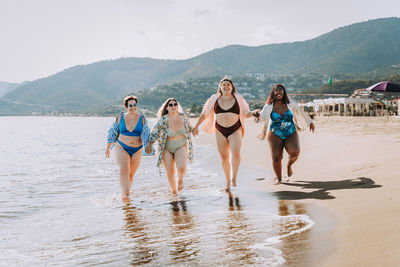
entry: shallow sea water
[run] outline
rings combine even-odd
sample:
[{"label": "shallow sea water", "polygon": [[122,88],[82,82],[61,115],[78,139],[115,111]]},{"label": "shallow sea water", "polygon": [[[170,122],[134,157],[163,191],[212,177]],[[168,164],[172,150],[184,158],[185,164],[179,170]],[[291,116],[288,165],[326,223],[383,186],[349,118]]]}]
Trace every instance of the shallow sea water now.
[{"label": "shallow sea water", "polygon": [[[238,181],[239,186],[228,193],[221,190],[224,186],[224,178],[216,149],[210,145],[195,146],[195,162],[189,166],[185,180],[185,189],[175,198],[168,193],[168,183],[164,173],[155,168],[157,157],[143,157],[134,179],[131,204],[123,204],[120,199],[120,189],[118,181],[118,169],[113,157],[105,158],[106,133],[114,118],[60,117],[0,117],[0,141],[2,145],[0,149],[0,266],[97,266],[138,266],[237,266],[241,265],[264,266],[273,266],[287,263],[284,246],[296,235],[307,233],[314,223],[309,217],[296,210],[295,206],[278,199],[262,188],[263,178],[271,174],[251,166],[241,166]],[[152,125],[156,119],[150,119]]]}]

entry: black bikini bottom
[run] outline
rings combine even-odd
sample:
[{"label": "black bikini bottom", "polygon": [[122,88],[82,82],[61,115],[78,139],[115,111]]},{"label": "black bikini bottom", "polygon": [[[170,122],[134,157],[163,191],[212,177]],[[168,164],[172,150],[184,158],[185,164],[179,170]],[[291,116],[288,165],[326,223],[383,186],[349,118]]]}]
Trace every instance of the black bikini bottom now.
[{"label": "black bikini bottom", "polygon": [[215,128],[223,135],[228,139],[228,136],[235,132],[235,131],[241,127],[241,123],[239,119],[238,120],[236,123],[229,127],[224,127],[220,125],[215,121]]}]

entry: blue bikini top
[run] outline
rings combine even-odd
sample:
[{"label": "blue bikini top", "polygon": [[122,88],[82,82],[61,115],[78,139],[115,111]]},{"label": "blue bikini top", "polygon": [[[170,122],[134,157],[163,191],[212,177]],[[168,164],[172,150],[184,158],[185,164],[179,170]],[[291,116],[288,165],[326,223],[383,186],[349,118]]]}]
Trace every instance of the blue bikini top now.
[{"label": "blue bikini top", "polygon": [[120,134],[127,136],[140,136],[142,132],[143,128],[143,124],[142,120],[143,116],[140,116],[140,117],[135,127],[132,131],[128,131],[124,120],[124,114],[121,114],[121,119],[119,124],[119,128]]}]

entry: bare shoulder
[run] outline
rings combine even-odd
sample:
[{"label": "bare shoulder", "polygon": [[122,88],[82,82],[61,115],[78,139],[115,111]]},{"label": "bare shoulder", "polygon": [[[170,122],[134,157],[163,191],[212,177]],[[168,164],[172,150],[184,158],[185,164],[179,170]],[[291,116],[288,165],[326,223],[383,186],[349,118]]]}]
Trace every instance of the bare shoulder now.
[{"label": "bare shoulder", "polygon": [[140,119],[141,116],[142,118],[142,124],[144,125],[146,121],[146,118],[144,114],[140,113],[138,113]]},{"label": "bare shoulder", "polygon": [[121,118],[123,115],[123,113],[121,113],[117,116],[116,120],[118,124],[119,123],[121,119]]}]

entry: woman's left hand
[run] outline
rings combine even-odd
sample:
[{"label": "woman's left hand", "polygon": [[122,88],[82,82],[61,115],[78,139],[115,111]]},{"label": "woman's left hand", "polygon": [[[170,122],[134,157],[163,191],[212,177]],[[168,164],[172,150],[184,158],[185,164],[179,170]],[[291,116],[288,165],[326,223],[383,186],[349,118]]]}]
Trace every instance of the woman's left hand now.
[{"label": "woman's left hand", "polygon": [[145,152],[149,155],[152,153],[153,149],[151,144],[147,144],[147,146],[145,148]]},{"label": "woman's left hand", "polygon": [[257,109],[251,112],[253,117],[254,117],[254,121],[257,123],[259,122],[260,118],[260,111],[261,110]]},{"label": "woman's left hand", "polygon": [[310,127],[310,131],[313,132],[315,131],[315,127],[313,123],[314,122],[312,122],[309,127]]},{"label": "woman's left hand", "polygon": [[198,127],[196,125],[194,128],[193,127],[191,132],[194,137],[196,137],[199,133]]}]

